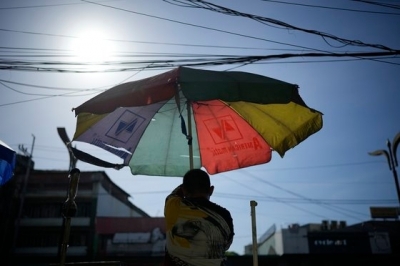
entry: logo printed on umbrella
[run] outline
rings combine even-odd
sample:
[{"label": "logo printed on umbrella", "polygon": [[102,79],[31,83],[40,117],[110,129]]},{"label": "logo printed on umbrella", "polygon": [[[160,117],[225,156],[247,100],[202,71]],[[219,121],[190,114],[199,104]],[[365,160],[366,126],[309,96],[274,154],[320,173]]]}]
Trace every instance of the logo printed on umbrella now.
[{"label": "logo printed on umbrella", "polygon": [[138,119],[136,117],[134,120],[128,123],[124,121],[120,121],[120,122],[117,129],[115,133],[115,135],[119,135],[122,132],[126,130],[127,131],[131,133],[132,133],[137,123]]},{"label": "logo printed on umbrella", "polygon": [[212,153],[213,156],[221,155],[223,154],[230,153],[234,153],[247,150],[250,149],[254,150],[263,149],[263,148],[258,138],[255,137],[249,142],[235,143],[234,145],[230,146],[213,148],[209,148],[209,149]]},{"label": "logo printed on umbrella", "polygon": [[111,138],[122,142],[125,143],[130,139],[145,121],[146,119],[143,117],[139,115],[128,110],[125,110],[119,117],[109,130],[106,132],[106,136]]},{"label": "logo printed on umbrella", "polygon": [[244,139],[240,131],[232,117],[229,115],[226,116],[218,117],[213,119],[205,120],[204,123],[210,134],[215,144],[220,144],[228,141]]}]

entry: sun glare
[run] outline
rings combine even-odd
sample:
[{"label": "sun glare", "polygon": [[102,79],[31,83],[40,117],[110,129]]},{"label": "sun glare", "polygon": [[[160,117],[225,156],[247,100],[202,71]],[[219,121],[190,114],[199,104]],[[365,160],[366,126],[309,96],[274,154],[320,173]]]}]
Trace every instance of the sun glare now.
[{"label": "sun glare", "polygon": [[106,61],[110,59],[112,52],[112,45],[111,41],[106,40],[106,37],[99,31],[95,31],[87,31],[79,38],[74,42],[73,49],[74,54],[79,62],[88,63],[98,63]]}]

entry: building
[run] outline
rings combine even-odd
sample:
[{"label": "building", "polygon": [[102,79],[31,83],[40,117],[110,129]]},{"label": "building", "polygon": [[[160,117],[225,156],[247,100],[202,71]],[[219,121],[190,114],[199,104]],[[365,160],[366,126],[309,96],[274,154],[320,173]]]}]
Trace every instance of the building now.
[{"label": "building", "polygon": [[[329,221],[325,220],[320,223],[312,223],[303,225],[293,224],[285,228],[277,229],[276,225],[271,226],[257,241],[258,255],[275,255],[298,254],[396,254],[400,254],[400,221],[394,219],[392,220],[372,220],[348,226],[345,221]],[[245,246],[245,254],[252,255],[252,245]]]},{"label": "building", "polygon": [[98,251],[101,258],[108,258],[112,257],[123,258],[142,256],[151,257],[163,257],[164,255],[166,237],[165,234],[165,223],[163,217],[153,218],[144,217],[140,218],[108,217],[97,217],[96,233],[99,237]]},{"label": "building", "polygon": [[77,192],[75,200],[76,208],[72,208],[71,220],[65,206],[75,206],[65,204],[68,194],[71,198],[72,172],[49,170],[33,170],[33,163],[28,176],[24,167],[19,165],[16,169],[14,178],[0,188],[0,248],[1,257],[17,260],[27,258],[50,262],[57,262],[62,254],[62,241],[67,241],[68,248],[66,248],[67,260],[76,261],[96,261],[108,256],[158,256],[163,255],[165,240],[165,225],[163,217],[152,217],[130,202],[129,194],[113,183],[104,171],[77,172],[78,182]]}]

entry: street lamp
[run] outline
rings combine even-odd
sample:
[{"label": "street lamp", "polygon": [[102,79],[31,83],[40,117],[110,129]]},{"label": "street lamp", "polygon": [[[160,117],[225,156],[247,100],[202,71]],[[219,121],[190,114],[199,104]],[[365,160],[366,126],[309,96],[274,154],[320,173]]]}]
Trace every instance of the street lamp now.
[{"label": "street lamp", "polygon": [[393,142],[393,147],[392,145],[388,138],[387,143],[388,150],[377,150],[373,152],[370,152],[369,155],[375,156],[384,155],[387,159],[389,167],[389,168],[393,173],[393,174],[395,181],[398,199],[400,205],[400,189],[396,168],[398,165],[397,155],[396,153],[400,140],[400,132],[394,137]]}]

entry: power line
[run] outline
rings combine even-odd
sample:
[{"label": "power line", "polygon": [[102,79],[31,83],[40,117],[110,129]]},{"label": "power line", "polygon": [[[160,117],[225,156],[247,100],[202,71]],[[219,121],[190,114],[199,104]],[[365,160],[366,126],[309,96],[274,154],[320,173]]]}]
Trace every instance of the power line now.
[{"label": "power line", "polygon": [[[296,205],[294,205],[292,201],[290,203],[289,201],[278,198],[265,195],[265,193],[253,187],[251,187],[247,185],[234,180],[230,178],[230,180],[234,182],[239,184],[241,187],[245,187],[251,190],[263,195],[263,199],[266,199],[273,200],[280,203],[287,205],[295,209],[311,214],[315,216],[318,216],[322,218],[326,218],[318,213],[313,212],[308,209],[300,207]],[[313,200],[309,200],[309,204],[311,201],[311,203],[322,204],[321,202]],[[353,218],[359,219],[358,217],[354,217],[353,215]],[[252,194],[252,198],[255,198],[254,194],[253,196]],[[295,194],[294,192],[291,193]]]},{"label": "power line", "polygon": [[[287,2],[283,1],[267,0],[262,0],[262,1],[274,3],[284,4],[289,5],[293,5],[305,7],[316,8],[327,9],[332,10],[345,11],[363,13],[379,14],[386,15],[400,15],[400,13],[384,12],[377,11],[361,10],[355,9],[341,8],[331,7],[316,5],[312,5],[296,3]],[[355,0],[353,1],[364,2],[370,2],[368,1]],[[373,3],[379,5],[378,3],[372,2]]]},{"label": "power line", "polygon": [[[278,171],[286,171],[291,170],[289,171],[297,170],[295,171],[301,170],[318,169],[325,168],[329,168],[348,167],[362,165],[366,165],[386,163],[385,161],[363,161],[365,162],[361,162],[339,163],[334,164],[318,165],[312,165],[301,167],[292,167],[270,168],[266,168],[262,170],[263,172]],[[41,150],[59,153],[65,153],[65,148],[63,147],[45,146],[36,145],[36,150]],[[41,158],[44,159],[50,159],[55,157],[48,157],[46,158]],[[109,155],[109,152],[105,151],[103,153]],[[91,149],[93,151],[100,151],[97,149]],[[9,146],[19,146],[16,144],[12,145]],[[379,184],[383,183],[380,180]],[[87,149],[87,151],[90,151],[90,149]],[[349,184],[348,182],[345,184]]]},{"label": "power line", "polygon": [[[350,216],[356,219],[358,219],[358,217],[354,216],[355,212],[354,211],[343,208],[337,206],[333,206],[330,204],[325,203],[317,200],[306,197],[298,193],[296,193],[290,190],[286,189],[267,181],[263,179],[261,179],[254,175],[250,173],[246,174],[250,176],[255,179],[256,179],[261,182],[265,183],[280,190],[284,191],[297,197],[307,201],[310,203],[313,203],[318,205],[322,205],[326,208],[345,215]],[[358,213],[360,215],[364,215],[359,213]]]},{"label": "power line", "polygon": [[[37,85],[25,83],[18,82],[0,79],[0,83],[6,83],[23,86],[36,88],[52,90],[71,91],[80,92],[85,88],[69,88],[61,87],[47,86]],[[103,87],[89,89],[92,90],[105,90],[103,89],[107,86],[101,86]]]},{"label": "power line", "polygon": [[[0,107],[7,106],[24,103],[40,100],[63,96],[64,97],[71,96],[71,94],[74,94],[78,92],[76,91],[71,91],[73,92],[69,92],[61,94],[46,95],[38,94],[32,94],[24,93],[22,94],[31,95],[42,96],[37,98],[32,99],[22,100],[14,102],[8,103],[0,104]],[[20,92],[1,82],[0,83],[0,84],[7,88],[19,93],[20,93],[22,92]],[[79,96],[91,95],[94,92],[87,94],[84,95],[80,94]]]},{"label": "power line", "polygon": [[201,28],[204,29],[223,33],[252,39],[269,42],[277,44],[285,45],[293,47],[301,48],[309,50],[324,52],[324,51],[312,48],[296,45],[281,42],[270,40],[263,38],[238,33],[222,30],[205,26],[198,25],[184,22],[152,15],[147,14],[134,11],[116,7],[102,4],[84,0],[82,0],[82,1],[96,5],[97,5],[109,8],[135,14],[149,17],[167,21],[193,27]]},{"label": "power line", "polygon": [[[362,221],[363,219],[359,218],[355,216],[356,212],[335,205],[359,205],[382,204],[389,204],[393,203],[393,200],[387,199],[372,200],[356,199],[343,199],[339,200],[323,199],[313,199],[306,197],[287,189],[281,187],[265,180],[261,179],[250,173],[245,174],[262,182],[296,196],[296,198],[281,198],[264,195],[264,192],[258,191],[254,188],[241,183],[239,184],[243,187],[246,187],[263,195],[264,196],[257,196],[251,195],[252,199],[256,199],[260,201],[267,201],[280,203],[285,204],[292,207],[304,212],[324,218],[326,218],[318,213],[313,212],[308,209],[302,208],[293,204],[316,204],[346,216]],[[247,195],[229,194],[219,193],[216,195],[224,198],[245,199],[249,199],[251,197]],[[152,191],[151,193],[143,192],[128,192],[133,195],[146,194],[156,194],[161,193],[165,194],[165,191],[157,191],[159,192]],[[364,215],[366,214],[357,213],[360,215]],[[231,181],[238,182],[233,180],[231,180]]]},{"label": "power line", "polygon": [[171,1],[184,2],[188,2],[188,6],[196,7],[220,13],[227,15],[239,16],[240,17],[245,17],[264,24],[269,23],[280,26],[285,28],[304,32],[322,37],[325,41],[325,38],[331,39],[336,41],[345,45],[351,45],[363,47],[369,47],[389,51],[394,51],[395,49],[390,48],[386,46],[379,44],[371,44],[362,42],[358,40],[353,40],[342,38],[323,32],[302,28],[277,20],[247,13],[242,12],[218,5],[206,1],[200,0],[169,0]]},{"label": "power line", "polygon": [[[285,203],[304,204],[315,204],[310,202],[310,199],[290,198],[276,197],[264,196],[246,195],[242,195],[226,193],[216,193],[212,195],[224,198],[239,199],[246,199],[248,200],[253,199],[258,201],[275,202]],[[395,199],[311,199],[323,204],[336,205],[368,205],[375,204],[379,205],[390,204],[396,204],[398,201]],[[142,193],[131,193],[137,195],[142,194],[146,194],[146,192]]]},{"label": "power line", "polygon": [[[146,41],[125,40],[117,39],[112,39],[106,38],[105,41],[119,42],[128,43],[151,44],[155,45],[178,46],[188,47],[211,48],[235,49],[250,50],[271,50],[268,48],[255,47],[233,46],[211,45],[205,45],[185,43],[158,42]],[[81,37],[69,35],[64,35],[48,33],[44,33],[28,31],[23,31],[8,29],[1,29],[0,27],[0,31],[15,33],[27,34],[34,35],[41,35],[51,37],[71,38],[75,39],[79,39]],[[53,49],[35,48],[31,48],[38,51],[68,51],[70,50]],[[14,48],[2,47],[0,48],[15,49],[25,49],[23,48]]]},{"label": "power line", "polygon": [[380,6],[385,7],[396,9],[400,9],[400,5],[391,4],[385,3],[381,3],[372,1],[358,0],[353,0],[353,1],[366,3],[368,4]]},{"label": "power line", "polygon": [[[73,3],[55,4],[47,4],[41,5],[23,6],[5,7],[0,7],[0,10],[6,10],[21,9],[38,8],[55,7],[71,5],[82,5],[82,4],[86,5],[86,3],[79,2],[77,3]],[[108,1],[104,1],[102,2],[119,1],[117,0],[109,0]]]},{"label": "power line", "polygon": [[[169,69],[180,66],[186,66],[190,67],[226,65],[233,64],[253,63],[262,61],[293,58],[298,57],[304,58],[341,57],[354,57],[366,59],[370,58],[379,57],[396,56],[400,55],[400,50],[395,51],[377,52],[340,53],[312,53],[290,54],[292,53],[268,55],[248,56],[222,57],[220,58],[192,58],[161,60],[142,60],[134,61],[112,62],[108,62],[96,64],[63,62],[59,61],[26,61],[4,60],[0,62],[0,70],[10,70],[23,71],[44,72],[77,73],[99,73],[114,72],[131,71],[143,69],[144,66],[148,66],[147,69]],[[90,66],[92,65],[109,67],[112,66],[118,66],[118,68],[108,68],[101,70],[88,70],[77,68],[81,66]],[[64,66],[64,68],[60,68],[60,66]]]},{"label": "power line", "polygon": [[[214,196],[224,198],[228,198],[240,200],[245,199],[254,199],[258,201],[273,202],[287,203],[304,204],[310,204],[309,200],[304,200],[297,198],[272,197],[268,196],[243,195],[217,192],[212,194]],[[348,205],[369,205],[374,204],[378,205],[391,204],[396,204],[398,200],[394,199],[313,199],[317,201],[322,202],[329,204]],[[157,194],[168,195],[172,191],[165,190],[163,191],[124,191],[133,196],[138,195],[152,195]],[[110,195],[106,192],[99,192],[98,195]]]}]

